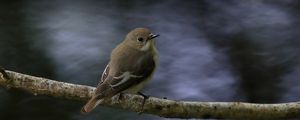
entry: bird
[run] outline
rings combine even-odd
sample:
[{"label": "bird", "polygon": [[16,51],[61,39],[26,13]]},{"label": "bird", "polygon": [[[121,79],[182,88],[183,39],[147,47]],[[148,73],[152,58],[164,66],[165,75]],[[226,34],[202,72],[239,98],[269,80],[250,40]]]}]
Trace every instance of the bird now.
[{"label": "bird", "polygon": [[159,57],[158,52],[155,46],[155,42],[154,38],[158,37],[158,34],[154,34],[147,28],[135,28],[128,33],[123,41],[113,49],[110,55],[110,60],[105,68],[103,72],[99,83],[94,91],[94,93],[88,102],[81,108],[81,113],[88,113],[92,111],[92,110],[106,99],[108,99],[118,94],[127,93],[135,94],[139,94],[143,95],[144,99],[143,105],[144,104],[146,96],[141,93],[140,92],[152,77],[157,66]]}]

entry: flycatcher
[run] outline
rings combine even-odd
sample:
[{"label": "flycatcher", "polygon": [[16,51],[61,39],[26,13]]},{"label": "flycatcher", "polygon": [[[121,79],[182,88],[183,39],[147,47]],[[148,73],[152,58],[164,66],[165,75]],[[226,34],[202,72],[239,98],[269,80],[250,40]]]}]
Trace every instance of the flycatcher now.
[{"label": "flycatcher", "polygon": [[109,98],[119,93],[130,93],[137,94],[151,78],[154,72],[155,68],[158,63],[158,56],[154,41],[154,38],[158,37],[159,35],[152,34],[149,29],[145,28],[136,28],[127,34],[125,40],[116,47],[111,53],[110,60],[103,73],[100,81],[96,88],[92,97],[81,110],[82,113],[87,113],[94,109],[97,105],[101,103],[104,99]]}]

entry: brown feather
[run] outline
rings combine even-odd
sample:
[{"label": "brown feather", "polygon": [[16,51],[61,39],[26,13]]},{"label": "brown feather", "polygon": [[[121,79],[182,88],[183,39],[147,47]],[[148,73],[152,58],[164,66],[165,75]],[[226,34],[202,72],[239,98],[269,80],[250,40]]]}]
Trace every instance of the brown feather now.
[{"label": "brown feather", "polygon": [[95,98],[97,97],[92,97],[85,105],[81,110],[82,115],[83,114],[88,113],[94,109],[96,107],[98,99]]}]

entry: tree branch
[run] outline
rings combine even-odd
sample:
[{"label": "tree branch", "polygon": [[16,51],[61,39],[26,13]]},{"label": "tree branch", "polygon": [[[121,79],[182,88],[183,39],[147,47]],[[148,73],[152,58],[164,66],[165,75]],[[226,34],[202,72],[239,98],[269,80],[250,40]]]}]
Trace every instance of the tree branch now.
[{"label": "tree branch", "polygon": [[[163,117],[172,118],[223,118],[230,119],[228,118],[239,119],[281,119],[296,118],[300,118],[300,102],[287,103],[275,104],[257,104],[237,102],[201,102],[181,101],[177,101],[151,97],[146,100],[144,107],[144,113],[156,115]],[[31,93],[35,95],[45,95],[73,100],[87,101],[93,93],[94,87],[87,86],[83,85],[79,85],[51,80],[44,78],[27,75],[11,71],[6,71],[7,75],[3,74],[0,74],[0,85],[5,87],[12,88],[22,89]],[[140,111],[143,98],[142,96],[129,94],[123,94],[122,99],[118,100],[117,97],[114,97],[110,100],[105,101],[102,106],[114,107],[137,112]],[[9,76],[9,80],[7,79]]]}]

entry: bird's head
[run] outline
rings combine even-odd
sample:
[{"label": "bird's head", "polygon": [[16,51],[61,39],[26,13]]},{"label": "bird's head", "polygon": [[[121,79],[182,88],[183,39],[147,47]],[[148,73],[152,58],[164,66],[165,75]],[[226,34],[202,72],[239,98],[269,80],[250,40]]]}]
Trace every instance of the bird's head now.
[{"label": "bird's head", "polygon": [[128,33],[124,41],[125,43],[126,44],[132,47],[142,51],[148,51],[152,46],[153,48],[154,43],[153,39],[157,37],[160,36],[152,33],[151,33],[149,29],[145,28],[137,28],[133,30]]}]

